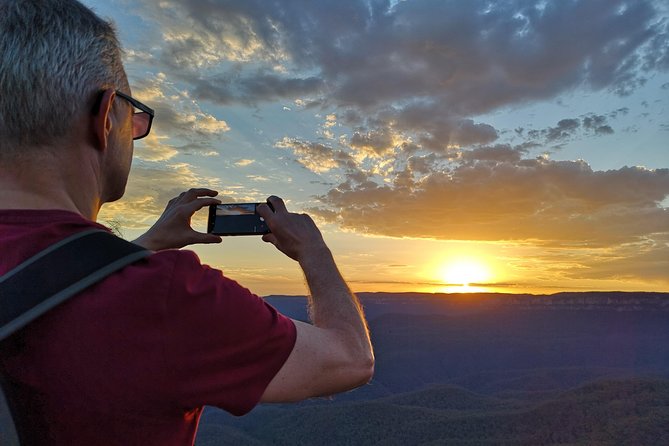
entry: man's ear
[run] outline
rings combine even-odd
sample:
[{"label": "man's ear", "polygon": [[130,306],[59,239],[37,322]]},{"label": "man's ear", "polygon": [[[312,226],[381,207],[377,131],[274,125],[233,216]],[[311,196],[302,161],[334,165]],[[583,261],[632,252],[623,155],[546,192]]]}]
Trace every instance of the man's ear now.
[{"label": "man's ear", "polygon": [[108,89],[103,92],[102,97],[93,114],[91,124],[92,122],[93,140],[96,148],[103,151],[107,148],[109,132],[110,133],[113,125],[112,112],[112,106],[116,96],[115,89]]}]

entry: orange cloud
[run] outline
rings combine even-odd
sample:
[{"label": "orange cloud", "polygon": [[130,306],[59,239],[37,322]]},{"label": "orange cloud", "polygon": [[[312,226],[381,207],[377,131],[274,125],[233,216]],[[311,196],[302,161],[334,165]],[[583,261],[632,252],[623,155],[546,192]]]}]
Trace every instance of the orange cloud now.
[{"label": "orange cloud", "polygon": [[638,167],[627,167],[606,172],[594,171],[583,161],[553,161],[545,158],[521,159],[510,148],[506,149],[507,160],[502,161],[505,149],[491,148],[489,158],[483,148],[477,152],[480,159],[473,161],[465,157],[447,169],[433,169],[426,175],[416,176],[410,166],[395,175],[394,182],[380,184],[369,181],[359,184],[349,181],[319,197],[325,206],[312,210],[323,218],[359,232],[397,237],[419,237],[449,240],[531,240],[548,245],[597,246],[624,243],[669,232],[669,211],[660,204],[669,194],[669,169],[650,170]]}]

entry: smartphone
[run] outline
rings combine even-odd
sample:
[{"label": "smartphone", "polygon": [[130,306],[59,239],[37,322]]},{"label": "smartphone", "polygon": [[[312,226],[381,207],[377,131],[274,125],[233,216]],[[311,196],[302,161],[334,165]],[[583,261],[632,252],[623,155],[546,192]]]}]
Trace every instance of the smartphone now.
[{"label": "smartphone", "polygon": [[218,235],[225,236],[256,235],[266,234],[271,232],[265,222],[256,211],[257,207],[260,203],[228,203],[226,204],[210,205],[209,210],[207,232]]}]

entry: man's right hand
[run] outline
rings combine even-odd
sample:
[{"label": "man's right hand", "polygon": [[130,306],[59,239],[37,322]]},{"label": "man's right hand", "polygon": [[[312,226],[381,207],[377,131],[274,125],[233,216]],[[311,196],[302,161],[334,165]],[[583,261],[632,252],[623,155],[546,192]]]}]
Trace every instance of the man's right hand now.
[{"label": "man's right hand", "polygon": [[292,259],[300,262],[311,255],[322,253],[327,247],[319,230],[311,218],[305,214],[289,213],[283,200],[275,196],[270,196],[267,201],[273,206],[274,211],[266,204],[262,204],[257,207],[257,212],[265,221],[272,232],[262,236],[263,241],[271,243],[278,249]]}]

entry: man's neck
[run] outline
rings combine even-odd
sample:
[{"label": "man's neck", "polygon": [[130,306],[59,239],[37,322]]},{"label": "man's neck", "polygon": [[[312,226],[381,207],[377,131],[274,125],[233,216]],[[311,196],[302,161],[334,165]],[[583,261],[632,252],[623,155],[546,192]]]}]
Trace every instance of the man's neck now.
[{"label": "man's neck", "polygon": [[91,220],[96,220],[101,204],[95,166],[69,152],[70,157],[66,155],[57,157],[41,156],[36,160],[30,162],[14,161],[3,162],[0,166],[0,209],[57,209],[75,212]]}]

